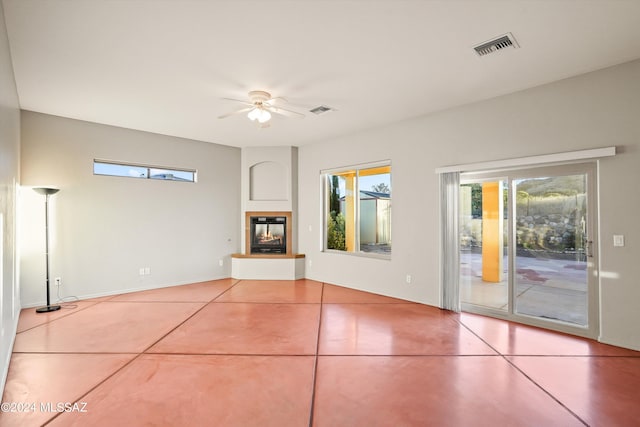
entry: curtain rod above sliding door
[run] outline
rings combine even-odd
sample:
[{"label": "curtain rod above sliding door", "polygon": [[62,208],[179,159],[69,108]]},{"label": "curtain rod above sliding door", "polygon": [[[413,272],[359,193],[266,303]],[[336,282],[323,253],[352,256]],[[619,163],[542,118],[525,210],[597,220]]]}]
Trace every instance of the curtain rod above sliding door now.
[{"label": "curtain rod above sliding door", "polygon": [[601,158],[614,156],[616,153],[616,146],[609,147],[566,152],[542,155],[516,158],[465,164],[448,166],[438,168],[434,171],[439,174],[454,172],[463,172],[484,171],[524,166],[541,165],[552,163]]}]

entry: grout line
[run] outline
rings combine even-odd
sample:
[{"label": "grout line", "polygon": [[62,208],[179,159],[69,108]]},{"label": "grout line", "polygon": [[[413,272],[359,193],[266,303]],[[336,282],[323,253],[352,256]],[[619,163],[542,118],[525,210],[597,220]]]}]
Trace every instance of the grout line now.
[{"label": "grout line", "polygon": [[276,358],[281,357],[314,357],[314,354],[308,353],[293,353],[289,354],[279,353],[175,353],[159,352],[157,353],[153,352],[144,353],[145,356],[174,356],[187,357],[192,356],[205,357],[209,356],[214,357],[272,357]]},{"label": "grout line", "polygon": [[473,358],[477,358],[481,357],[486,358],[503,357],[499,354],[449,354],[443,353],[435,354],[401,354],[397,353],[395,354],[318,354],[319,357],[366,357],[370,358],[373,357],[385,358],[392,357],[417,358],[437,358],[450,357]]},{"label": "grout line", "polygon": [[461,325],[483,342],[493,350],[507,363],[527,379],[535,386],[557,403],[568,412],[572,415],[579,421],[586,426],[589,425],[584,420],[552,394],[534,380],[521,369],[504,354],[500,352],[495,348],[491,345],[483,338],[468,326],[458,317],[457,321]]},{"label": "grout line", "polygon": [[309,418],[309,427],[313,427],[313,420],[315,404],[316,397],[317,377],[318,364],[319,354],[319,349],[321,333],[322,321],[323,306],[324,288],[325,284],[323,281],[322,285],[320,297],[319,311],[318,326],[315,355],[314,362],[312,384],[312,389],[310,409]]},{"label": "grout line", "polygon": [[389,306],[390,305],[420,305],[419,303],[415,303],[409,301],[404,303],[402,302],[325,302],[322,304],[331,305],[379,305],[377,306],[385,305]]},{"label": "grout line", "polygon": [[[190,316],[189,316],[183,321],[178,324],[168,332],[154,342],[141,352],[134,356],[129,362],[124,364],[123,366],[116,370],[101,381],[100,381],[84,393],[77,399],[72,402],[76,403],[87,396],[93,391],[130,365],[142,356],[145,355],[148,350],[156,344],[174,331],[201,311],[210,303],[240,282],[237,282],[229,287],[229,288],[214,298],[208,303],[203,303],[203,305]],[[47,425],[56,419],[62,413],[58,413],[44,423],[43,426]],[[120,353],[123,354],[132,354],[130,353]],[[102,354],[108,354],[107,352]]]},{"label": "grout line", "polygon": [[[17,335],[56,321],[63,318],[103,303],[203,303],[207,304],[218,298],[239,283],[242,280],[235,280],[230,287],[211,299],[202,301],[203,300],[195,301],[153,301],[149,300],[145,301],[126,301],[128,300],[113,301],[116,297],[143,292],[152,291],[158,289],[152,289],[123,294],[119,294],[101,297],[90,298],[83,300],[73,301],[74,305],[80,302],[94,302],[93,304],[89,304],[85,307],[76,307],[76,309],[72,308],[66,309],[72,311],[39,324],[15,333]],[[62,307],[61,314],[65,308],[66,307]],[[28,310],[32,308],[26,308],[22,310]],[[95,301],[93,300],[100,299],[100,301]],[[158,288],[161,289],[168,289],[166,288]]]},{"label": "grout line", "polygon": [[239,283],[241,282],[239,281],[232,285],[224,291],[215,297],[210,300],[209,302],[203,303],[202,307],[201,307],[183,321],[178,324],[169,331],[154,342],[141,352],[142,355],[152,347],[165,338],[174,331],[199,313],[206,307],[213,302],[218,298],[227,292]]},{"label": "grout line", "polygon": [[503,354],[503,359],[516,370],[537,387],[572,415],[579,421],[586,426],[590,425],[585,421],[577,414],[561,401],[553,395],[550,391],[546,390],[546,389],[527,374],[506,356]]},{"label": "grout line", "polygon": [[581,354],[514,354],[511,353],[507,354],[502,354],[502,356],[509,357],[546,358],[569,358],[592,359],[640,359],[640,355],[623,355],[593,354],[589,355]]},{"label": "grout line", "polygon": [[222,292],[211,299],[206,303],[206,305],[210,304],[214,302],[223,295],[230,291],[233,288],[241,282],[240,280],[237,280],[230,286]]},{"label": "grout line", "polygon": [[211,303],[221,304],[244,304],[267,305],[319,305],[321,302],[306,302],[284,301],[279,302],[275,301],[268,302],[248,301],[211,301]]},{"label": "grout line", "polygon": [[[92,387],[89,388],[86,392],[82,393],[80,397],[71,401],[75,404],[80,402],[80,401],[94,390],[106,382],[111,378],[131,364],[142,355],[139,353],[130,360],[124,364],[120,368],[116,370],[101,381],[100,381]],[[59,412],[42,424],[43,427],[49,424],[62,414],[63,412]],[[132,354],[130,353],[119,353],[122,354]],[[110,354],[109,352],[105,354]]]},{"label": "grout line", "polygon": [[218,296],[208,300],[189,300],[191,301],[183,300],[177,301],[157,300],[128,300],[110,301],[106,301],[103,303],[114,304],[123,304],[127,303],[144,304],[157,304],[162,303],[171,304],[194,303],[202,303],[206,304],[210,302]]},{"label": "grout line", "polygon": [[[43,323],[36,325],[16,333],[16,336],[23,333],[31,330],[48,324],[69,316],[92,307],[107,301],[98,301],[92,304],[89,304],[85,307],[75,307],[78,309],[74,309],[70,308],[66,310],[73,310],[60,316],[48,320]],[[28,308],[22,310],[30,310]]]}]

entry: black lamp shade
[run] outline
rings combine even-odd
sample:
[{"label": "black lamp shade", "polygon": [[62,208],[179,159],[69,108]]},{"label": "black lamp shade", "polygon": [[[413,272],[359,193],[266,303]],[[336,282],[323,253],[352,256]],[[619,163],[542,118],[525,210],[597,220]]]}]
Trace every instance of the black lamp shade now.
[{"label": "black lamp shade", "polygon": [[33,188],[33,190],[42,195],[51,195],[56,193],[60,190],[56,188],[40,187],[36,187],[38,188]]}]

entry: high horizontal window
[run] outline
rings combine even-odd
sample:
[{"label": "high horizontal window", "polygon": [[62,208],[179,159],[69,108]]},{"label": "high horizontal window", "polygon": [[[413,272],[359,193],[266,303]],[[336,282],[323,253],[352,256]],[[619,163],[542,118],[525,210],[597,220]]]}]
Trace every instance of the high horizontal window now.
[{"label": "high horizontal window", "polygon": [[391,165],[387,162],[382,163],[363,165],[356,167],[327,171],[323,172],[322,177],[324,184],[325,202],[324,217],[325,229],[324,249],[328,251],[340,251],[387,257],[391,255]]},{"label": "high horizontal window", "polygon": [[149,179],[189,182],[196,182],[197,174],[196,170],[167,168],[156,166],[152,166],[97,160],[94,160],[94,175],[101,175]]}]

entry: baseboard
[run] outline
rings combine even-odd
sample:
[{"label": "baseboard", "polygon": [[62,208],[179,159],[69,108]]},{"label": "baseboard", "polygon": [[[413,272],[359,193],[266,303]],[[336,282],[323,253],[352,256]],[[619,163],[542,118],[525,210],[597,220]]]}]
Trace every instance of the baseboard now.
[{"label": "baseboard", "polygon": [[[10,337],[10,342],[8,346],[2,346],[2,352],[1,357],[3,362],[2,369],[2,375],[0,379],[0,390],[2,390],[2,393],[0,393],[3,396],[9,369],[13,348],[15,341],[17,330],[18,321],[21,308],[19,306],[18,309],[13,315],[12,323],[9,325],[11,330],[8,331],[5,329],[6,336]],[[0,399],[0,401],[4,401],[4,399]]]}]

